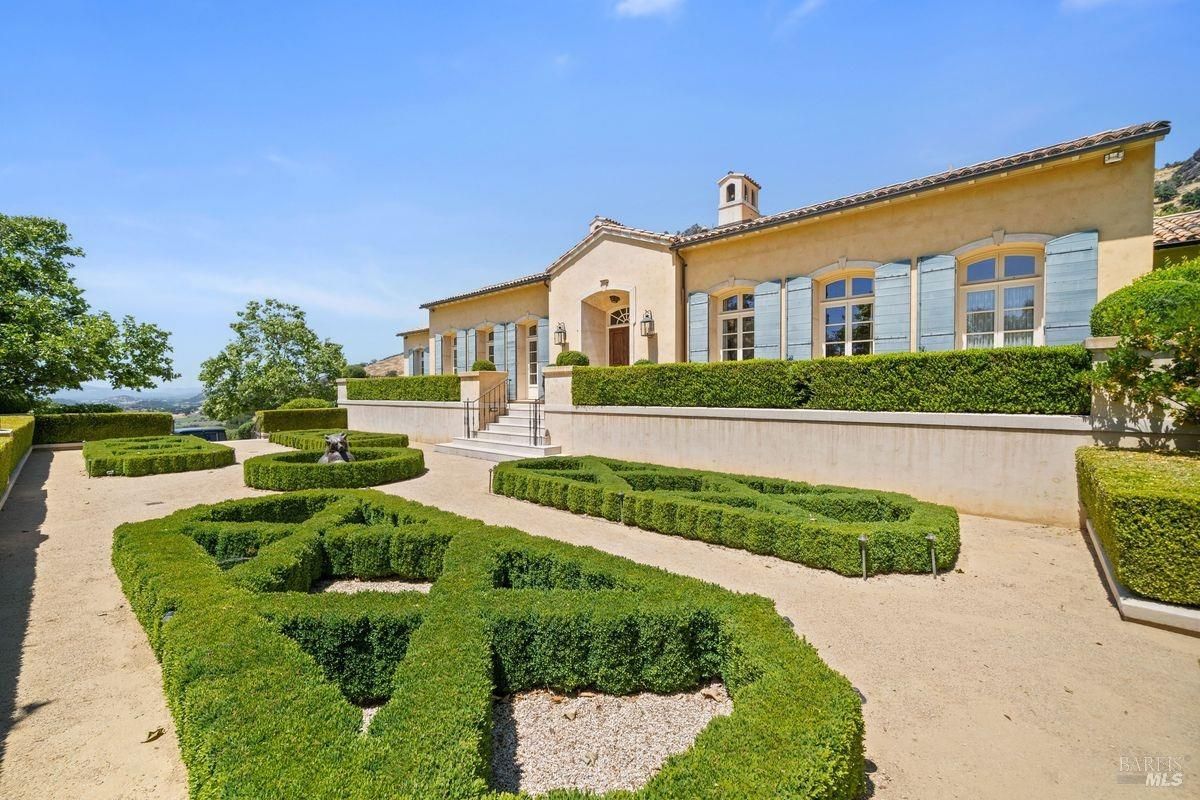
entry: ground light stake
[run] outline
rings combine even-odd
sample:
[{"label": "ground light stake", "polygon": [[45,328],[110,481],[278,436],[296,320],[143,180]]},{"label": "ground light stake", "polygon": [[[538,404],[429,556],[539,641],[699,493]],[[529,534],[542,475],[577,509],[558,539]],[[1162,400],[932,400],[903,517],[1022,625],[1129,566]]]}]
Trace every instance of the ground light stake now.
[{"label": "ground light stake", "polygon": [[866,535],[862,534],[858,538],[860,545],[860,549],[863,577],[864,581],[867,580],[867,556],[866,547],[868,539]]},{"label": "ground light stake", "polygon": [[926,538],[930,544],[931,565],[932,575],[935,579],[937,578],[936,555],[935,545],[936,537],[932,534],[926,535]]}]

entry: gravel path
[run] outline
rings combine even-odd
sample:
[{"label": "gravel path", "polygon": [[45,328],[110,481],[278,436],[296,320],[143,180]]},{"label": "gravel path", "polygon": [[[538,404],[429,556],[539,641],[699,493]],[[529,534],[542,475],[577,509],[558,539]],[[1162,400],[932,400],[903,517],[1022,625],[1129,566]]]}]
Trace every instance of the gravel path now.
[{"label": "gravel path", "polygon": [[627,696],[614,696],[584,692],[576,696],[565,696],[542,690],[517,694],[496,702],[493,738],[493,772],[497,789],[538,795],[559,788],[575,788],[601,793],[617,789],[633,790],[645,784],[660,768],[668,756],[685,751],[714,717],[731,713],[732,704],[722,684],[716,682],[697,691],[666,695],[643,693]]},{"label": "gravel path", "polygon": [[426,593],[430,591],[432,583],[426,582],[409,582],[383,578],[385,579],[350,579],[322,580],[315,583],[312,588],[312,592],[328,592],[352,594],[366,591],[387,592],[393,593],[411,591]]}]

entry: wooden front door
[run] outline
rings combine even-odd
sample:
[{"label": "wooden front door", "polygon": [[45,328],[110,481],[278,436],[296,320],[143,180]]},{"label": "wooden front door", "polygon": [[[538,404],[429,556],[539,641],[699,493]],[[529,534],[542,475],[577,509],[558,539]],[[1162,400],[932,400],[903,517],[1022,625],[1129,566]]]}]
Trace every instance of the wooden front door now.
[{"label": "wooden front door", "polygon": [[609,342],[608,353],[610,366],[626,366],[630,365],[629,355],[630,329],[627,325],[620,327],[613,327],[609,329]]}]

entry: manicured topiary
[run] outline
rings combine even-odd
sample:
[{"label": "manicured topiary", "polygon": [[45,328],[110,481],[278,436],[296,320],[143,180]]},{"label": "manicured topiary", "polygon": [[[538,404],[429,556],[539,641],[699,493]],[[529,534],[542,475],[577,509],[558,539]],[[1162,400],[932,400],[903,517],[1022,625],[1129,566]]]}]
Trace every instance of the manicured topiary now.
[{"label": "manicured topiary", "polygon": [[1151,331],[1169,336],[1190,326],[1200,327],[1200,257],[1164,267],[1142,276],[1098,301],[1091,312],[1091,327],[1093,336],[1120,336],[1129,333],[1131,324],[1140,319],[1147,323]]},{"label": "manicured topiary", "polygon": [[321,409],[336,408],[335,402],[319,398],[307,397],[301,397],[289,401],[278,407],[282,410],[307,409]]},{"label": "manicured topiary", "polygon": [[374,486],[406,480],[419,476],[424,472],[423,451],[406,448],[351,448],[355,461],[347,463],[322,464],[317,463],[324,450],[305,450],[256,456],[243,463],[245,484],[254,488],[287,491],[316,488],[356,488]]},{"label": "manicured topiary", "polygon": [[[367,800],[372,797],[488,799],[494,696],[543,686],[562,691],[590,688],[613,693],[681,691],[719,676],[730,690],[734,713],[707,726],[688,751],[672,757],[644,788],[621,797],[690,799],[859,798],[865,787],[861,701],[849,681],[829,668],[763,597],[739,594],[596,551],[498,528],[374,491],[292,493],[192,508],[158,520],[122,525],[114,536],[112,564],[162,666],[165,693],[179,731],[180,750],[195,797]],[[307,594],[320,577],[379,577],[435,581],[430,594]],[[361,711],[350,702],[387,700],[363,735]]]},{"label": "manicured topiary", "polygon": [[748,550],[847,575],[862,575],[862,545],[857,537],[866,535],[867,570],[869,574],[932,571],[929,536],[933,537],[939,571],[953,566],[959,550],[959,522],[954,508],[918,501],[904,494],[816,485],[771,478],[732,475],[589,457],[554,457],[500,463],[493,471],[493,492],[667,534]]},{"label": "manicured topiary", "polygon": [[82,450],[87,474],[92,477],[116,475],[130,477],[220,468],[235,463],[235,453],[231,448],[193,436],[179,435],[111,439],[86,442]]},{"label": "manicured topiary", "polygon": [[575,369],[571,386],[575,405],[654,406],[739,408],[803,408],[843,410],[1053,414],[1087,414],[1090,407],[1088,375],[1091,358],[1081,345],[1058,347],[1029,347],[830,358],[801,361],[757,360],[705,363],[675,363],[644,366],[636,370],[608,367]]},{"label": "manicured topiary", "polygon": [[472,363],[471,368],[472,371],[496,371],[496,366],[492,361],[485,359],[477,359]]},{"label": "manicured topiary", "polygon": [[350,448],[363,447],[375,448],[408,447],[409,437],[405,434],[394,434],[354,431],[343,429],[316,429],[312,430],[283,431],[270,434],[268,438],[272,443],[303,450],[325,450],[325,437],[329,435],[343,434],[347,435]]},{"label": "manicured topiary", "polygon": [[34,444],[47,444],[70,443],[117,438],[169,435],[173,429],[173,416],[164,412],[120,412],[116,413],[80,413],[36,415]]},{"label": "manicured topiary", "polygon": [[555,363],[556,366],[586,366],[590,364],[590,360],[586,354],[578,351],[566,350],[558,354]]},{"label": "manicured topiary", "polygon": [[263,433],[291,430],[303,430],[323,428],[345,428],[348,424],[348,414],[346,408],[317,408],[315,409],[283,409],[259,411],[255,416],[256,428]]},{"label": "manicured topiary", "polygon": [[460,378],[456,375],[426,375],[390,378],[375,378],[347,381],[347,400],[357,400],[424,401],[429,402],[458,402],[460,398]]},{"label": "manicured topiary", "polygon": [[1200,606],[1200,456],[1085,447],[1077,451],[1077,468],[1081,501],[1120,582],[1131,590],[1146,597],[1169,602]]},{"label": "manicured topiary", "polygon": [[32,416],[21,415],[19,416],[0,416],[0,428],[12,431],[7,435],[0,434],[0,495],[3,495],[13,473],[33,444],[35,421]]}]

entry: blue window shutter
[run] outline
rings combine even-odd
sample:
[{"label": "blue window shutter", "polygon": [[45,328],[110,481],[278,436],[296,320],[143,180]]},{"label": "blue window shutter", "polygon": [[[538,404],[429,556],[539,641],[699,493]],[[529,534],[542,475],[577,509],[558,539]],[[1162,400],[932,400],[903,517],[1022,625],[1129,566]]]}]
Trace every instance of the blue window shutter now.
[{"label": "blue window shutter", "polygon": [[505,326],[504,339],[504,346],[507,371],[507,392],[510,399],[516,399],[517,360],[516,355],[516,337],[517,327],[516,323],[509,323]]},{"label": "blue window shutter", "polygon": [[910,286],[910,262],[905,261],[879,265],[875,271],[874,333],[873,353],[910,352],[910,309],[911,305]]},{"label": "blue window shutter", "polygon": [[414,376],[414,350],[408,350],[405,354],[405,374],[409,376]]},{"label": "blue window shutter", "polygon": [[780,317],[781,285],[778,280],[762,282],[755,287],[754,332],[755,349],[754,358],[780,359]]},{"label": "blue window shutter", "polygon": [[468,371],[476,360],[477,336],[477,331],[473,328],[466,331],[466,349],[465,366]]},{"label": "blue window shutter", "polygon": [[505,354],[505,332],[506,326],[503,324],[496,324],[492,329],[495,364],[497,371],[504,372],[507,370]]},{"label": "blue window shutter", "polygon": [[1046,345],[1082,343],[1090,334],[1090,314],[1097,300],[1098,248],[1098,233],[1094,231],[1076,233],[1054,239],[1047,243],[1045,253],[1045,310],[1044,337]]},{"label": "blue window shutter", "polygon": [[437,335],[434,339],[434,346],[433,350],[434,356],[431,374],[441,374],[443,366],[442,363],[442,335]]},{"label": "blue window shutter", "polygon": [[808,360],[812,358],[812,280],[804,275],[787,279],[787,310],[786,357],[790,360]]},{"label": "blue window shutter", "polygon": [[455,372],[463,372],[467,370],[466,359],[466,331],[459,330],[455,332]]},{"label": "blue window shutter", "polygon": [[548,365],[548,360],[550,348],[550,341],[549,318],[540,318],[537,323],[538,370],[539,383],[541,382],[542,372],[544,368]]},{"label": "blue window shutter", "polygon": [[920,351],[936,351],[951,350],[955,348],[955,332],[956,300],[955,295],[956,273],[956,258],[951,255],[923,256],[919,261],[919,306],[918,329]]},{"label": "blue window shutter", "polygon": [[709,298],[706,292],[695,292],[688,295],[688,362],[708,362],[708,340]]}]

